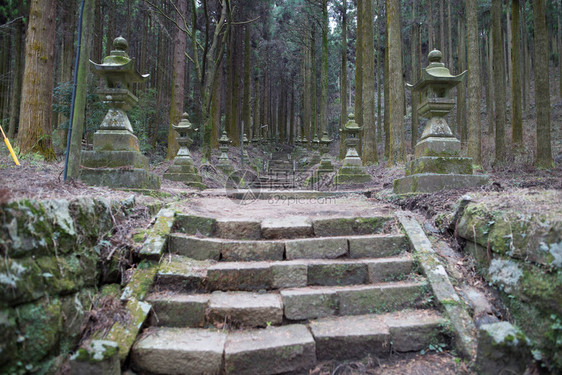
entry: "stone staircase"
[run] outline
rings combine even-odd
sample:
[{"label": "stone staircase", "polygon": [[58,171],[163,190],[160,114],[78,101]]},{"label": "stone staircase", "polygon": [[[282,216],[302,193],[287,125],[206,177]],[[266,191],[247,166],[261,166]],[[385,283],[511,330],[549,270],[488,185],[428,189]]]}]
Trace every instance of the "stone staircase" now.
[{"label": "stone staircase", "polygon": [[277,190],[294,189],[294,178],[293,163],[288,159],[287,154],[278,152],[273,154],[266,174],[260,176],[260,184],[262,189],[269,190]]},{"label": "stone staircase", "polygon": [[153,306],[149,326],[136,342],[131,355],[131,368],[141,373],[170,374],[305,374],[320,361],[361,359],[367,356],[381,357],[396,352],[418,351],[436,343],[448,342],[446,322],[438,310],[433,307],[431,289],[412,258],[407,238],[398,231],[394,217],[382,216],[351,218],[310,219],[305,217],[259,220],[218,220],[185,215],[176,218],[176,225],[168,240],[169,253],[164,255],[151,290],[145,300]]}]

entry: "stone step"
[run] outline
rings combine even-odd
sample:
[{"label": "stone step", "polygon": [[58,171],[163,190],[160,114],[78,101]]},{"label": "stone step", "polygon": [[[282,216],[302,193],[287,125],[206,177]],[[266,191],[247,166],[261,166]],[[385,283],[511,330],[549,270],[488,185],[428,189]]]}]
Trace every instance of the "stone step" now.
[{"label": "stone step", "polygon": [[425,297],[429,295],[429,287],[425,281],[410,281],[406,282],[397,282],[368,285],[321,287],[309,287],[286,289],[280,291],[283,303],[285,317],[289,320],[301,320],[312,319],[337,315],[359,315],[395,311],[405,308],[417,306],[424,302]]},{"label": "stone step", "polygon": [[373,259],[334,259],[330,260],[310,259],[304,259],[288,261],[256,262],[225,262],[197,261],[180,256],[171,256],[163,261],[156,278],[157,290],[170,290],[190,292],[199,291],[256,291],[295,287],[314,286],[329,286],[367,284],[406,278],[415,270],[414,263],[407,254],[400,257]]},{"label": "stone step", "polygon": [[[262,221],[259,232],[257,228],[252,229],[251,236],[263,238],[268,240],[237,240],[213,238],[175,233],[168,236],[168,251],[199,260],[210,259],[228,261],[262,261],[290,259],[318,259],[343,257],[356,258],[375,258],[393,256],[405,252],[409,248],[407,238],[403,235],[376,235],[314,238],[313,228],[310,221],[303,217],[288,218]],[[231,235],[223,230],[224,235]]]},{"label": "stone step", "polygon": [[369,355],[376,358],[386,357],[394,352],[420,351],[437,342],[446,342],[446,321],[438,312],[431,310],[407,310],[398,312],[375,315],[365,315],[327,318],[311,321],[308,325],[296,324],[258,329],[225,331],[212,329],[152,327],[146,330],[133,347],[131,358],[131,367],[139,373],[177,374],[258,374],[262,375],[288,373],[305,373],[316,365],[318,361],[329,360],[351,360],[364,358]]},{"label": "stone step", "polygon": [[446,320],[435,310],[410,310],[378,315],[369,315],[334,317],[311,321],[309,326],[316,343],[316,353],[318,360],[342,360],[361,359],[369,355],[373,357],[380,357],[392,352],[403,352],[418,351],[426,348],[432,343],[442,342],[443,330]]}]

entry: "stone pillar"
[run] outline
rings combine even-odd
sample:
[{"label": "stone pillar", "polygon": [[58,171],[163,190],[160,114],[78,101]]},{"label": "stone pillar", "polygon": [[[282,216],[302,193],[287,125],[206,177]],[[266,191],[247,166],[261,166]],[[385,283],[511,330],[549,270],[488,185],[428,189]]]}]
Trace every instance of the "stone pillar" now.
[{"label": "stone pillar", "polygon": [[218,141],[220,146],[219,148],[221,152],[221,154],[218,160],[217,168],[221,169],[224,173],[228,174],[232,173],[234,169],[231,164],[227,154],[231,141],[228,137],[225,130],[223,131],[221,137]]},{"label": "stone pillar", "polygon": [[348,116],[348,121],[345,125],[343,130],[346,136],[345,142],[347,149],[346,155],[344,159],[342,167],[339,170],[336,179],[337,184],[357,184],[369,182],[373,179],[370,175],[366,174],[362,165],[362,161],[356,149],[359,142],[359,133],[363,130],[363,126],[360,127],[354,120],[355,115],[351,112]]},{"label": "stone pillar", "polygon": [[319,169],[318,170],[318,174],[334,172],[334,169],[329,154],[329,147],[332,141],[328,135],[327,131],[324,131],[320,142],[322,146],[322,156]]}]

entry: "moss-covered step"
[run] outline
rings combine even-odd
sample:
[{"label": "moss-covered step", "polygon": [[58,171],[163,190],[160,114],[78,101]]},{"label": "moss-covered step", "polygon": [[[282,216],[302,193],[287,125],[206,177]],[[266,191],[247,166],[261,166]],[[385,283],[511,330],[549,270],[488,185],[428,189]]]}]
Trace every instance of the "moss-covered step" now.
[{"label": "moss-covered step", "polygon": [[290,320],[312,319],[334,315],[359,315],[392,311],[417,306],[429,292],[426,282],[420,281],[418,282],[393,282],[371,285],[336,286],[328,287],[310,287],[286,289],[280,291],[283,301],[285,317]]},{"label": "moss-covered step", "polygon": [[167,237],[171,231],[174,223],[175,211],[168,209],[161,209],[156,216],[156,221],[150,230],[144,243],[139,253],[139,257],[146,259],[159,260],[166,248]]},{"label": "moss-covered step", "polygon": [[474,188],[485,185],[489,182],[489,177],[486,175],[474,175],[452,174],[422,173],[424,174],[415,174],[394,180],[393,185],[393,190],[395,194],[422,193],[432,193],[443,190],[457,189]]},{"label": "moss-covered step", "polygon": [[443,342],[443,329],[446,325],[446,321],[439,312],[432,310],[409,310],[378,315],[374,314],[354,316],[332,317],[311,321],[309,325],[316,343],[318,360],[344,360],[361,359],[369,355],[379,357],[392,352],[401,352],[418,351],[426,348],[431,344]]},{"label": "moss-covered step", "polygon": [[410,250],[409,243],[406,236],[402,235],[386,235],[381,234],[377,235],[355,236],[348,236],[347,238],[349,246],[349,258],[374,258],[395,256]]},{"label": "moss-covered step", "polygon": [[363,217],[350,217],[336,218],[316,219],[312,222],[314,233],[316,237],[335,236],[367,235],[380,233],[384,228],[388,224],[395,219],[391,216],[384,216]]}]

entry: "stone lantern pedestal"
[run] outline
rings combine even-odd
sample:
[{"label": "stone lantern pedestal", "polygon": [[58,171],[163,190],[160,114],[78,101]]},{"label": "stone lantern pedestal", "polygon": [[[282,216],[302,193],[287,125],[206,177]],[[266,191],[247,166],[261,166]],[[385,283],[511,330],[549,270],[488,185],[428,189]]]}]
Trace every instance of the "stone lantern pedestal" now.
[{"label": "stone lantern pedestal", "polygon": [[329,137],[327,132],[325,130],[320,141],[322,148],[322,156],[319,167],[318,172],[320,174],[333,172],[334,170],[329,154],[329,147],[332,141]]},{"label": "stone lantern pedestal", "polygon": [[421,92],[422,99],[418,110],[420,115],[429,118],[420,140],[415,147],[415,159],[406,165],[406,177],[394,180],[394,193],[398,194],[415,193],[430,193],[446,189],[454,189],[479,186],[488,183],[488,176],[482,175],[473,175],[472,164],[472,159],[460,156],[460,141],[456,139],[444,118],[455,105],[455,100],[448,97],[448,92],[462,80],[465,73],[457,76],[452,76],[447,68],[441,63],[442,55],[440,51],[435,50],[429,53],[429,66],[422,70],[422,77],[413,87],[414,92]]},{"label": "stone lantern pedestal", "polygon": [[186,185],[201,189],[205,189],[206,185],[202,183],[202,179],[197,170],[194,164],[190,153],[189,148],[193,141],[190,136],[198,129],[193,129],[192,124],[189,122],[187,113],[184,113],[178,125],[172,125],[174,130],[178,132],[179,136],[177,140],[180,147],[174,161],[173,165],[164,173],[163,177],[169,180],[184,182]]},{"label": "stone lantern pedestal", "polygon": [[90,61],[94,73],[106,80],[107,87],[96,91],[102,99],[110,107],[98,130],[94,135],[93,144],[93,151],[81,151],[81,166],[80,179],[85,183],[91,185],[106,186],[114,188],[154,189],[160,189],[160,177],[148,171],[148,159],[140,152],[138,140],[134,133],[126,112],[139,101],[130,90],[130,84],[142,82],[149,76],[139,74],[134,67],[134,61],[130,59],[126,52],[128,45],[124,38],[118,36],[113,43],[114,50],[103,60],[102,64],[97,64]]},{"label": "stone lantern pedestal", "polygon": [[371,181],[372,177],[365,173],[362,163],[362,161],[356,149],[359,141],[358,135],[362,131],[363,127],[358,125],[354,120],[354,114],[350,113],[348,116],[348,121],[345,125],[343,130],[346,135],[345,143],[347,150],[345,158],[342,166],[339,170],[336,179],[336,184],[356,184],[365,183]]}]

